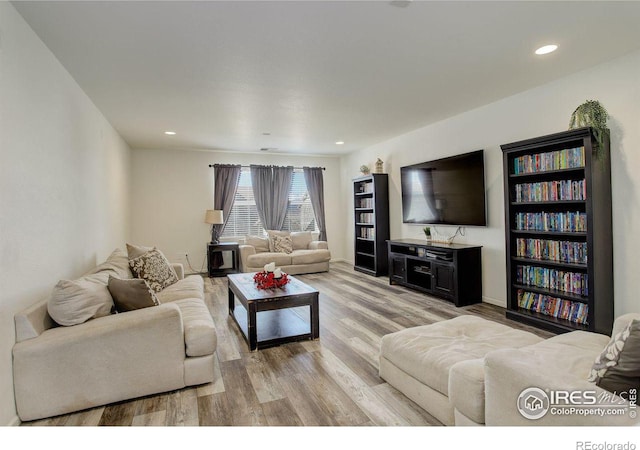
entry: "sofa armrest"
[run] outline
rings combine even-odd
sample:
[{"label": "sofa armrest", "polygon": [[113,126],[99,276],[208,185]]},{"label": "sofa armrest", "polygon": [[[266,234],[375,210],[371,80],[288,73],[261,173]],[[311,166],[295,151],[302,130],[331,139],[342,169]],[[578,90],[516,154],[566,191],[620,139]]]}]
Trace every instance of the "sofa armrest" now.
[{"label": "sofa armrest", "polygon": [[171,263],[171,265],[175,271],[179,280],[184,278],[184,268],[183,264],[179,263]]},{"label": "sofa armrest", "polygon": [[181,313],[177,305],[171,303],[94,319],[80,325],[50,329],[35,338],[15,344],[13,348],[13,361],[15,396],[18,414],[23,421],[52,416],[89,407],[147,395],[184,386],[184,370],[185,346],[183,325]]},{"label": "sofa armrest", "polygon": [[315,240],[317,241],[311,241],[309,244],[308,248],[311,250],[324,249],[328,249],[328,243],[325,241],[319,241]]},{"label": "sofa armrest", "polygon": [[[609,415],[553,414],[551,409],[541,418],[534,420],[523,417],[518,410],[517,401],[522,391],[528,388],[537,387],[548,393],[551,391],[590,392],[598,399],[603,397],[612,398],[612,394],[583,379],[555,367],[551,367],[539,356],[529,352],[525,349],[505,349],[489,352],[485,357],[485,425],[544,426],[574,426],[578,425],[595,426],[626,426],[639,424],[638,418],[631,419],[627,410],[624,415]],[[604,407],[601,402],[597,405],[567,405],[579,408],[591,408]],[[622,404],[629,405],[626,401],[615,396],[613,404],[617,405]]]},{"label": "sofa armrest", "polygon": [[243,245],[239,245],[240,257],[240,269],[243,273],[245,271],[244,267],[247,267],[247,262],[246,264],[247,258],[251,255],[252,255],[256,254],[256,250],[254,246],[247,244],[241,244]]}]

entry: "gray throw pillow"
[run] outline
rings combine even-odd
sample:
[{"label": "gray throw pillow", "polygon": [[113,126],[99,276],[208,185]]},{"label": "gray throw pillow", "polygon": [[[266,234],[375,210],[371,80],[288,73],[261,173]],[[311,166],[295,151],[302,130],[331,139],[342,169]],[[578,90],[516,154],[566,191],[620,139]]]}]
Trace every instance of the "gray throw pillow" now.
[{"label": "gray throw pillow", "polygon": [[108,289],[113,299],[116,309],[116,311],[120,313],[159,305],[159,302],[155,294],[146,281],[142,279],[120,279],[109,276]]},{"label": "gray throw pillow", "polygon": [[589,381],[593,382],[599,387],[618,394],[623,392],[628,393],[630,389],[640,389],[640,320],[633,320],[620,332],[613,336],[603,351],[596,359],[589,376]]},{"label": "gray throw pillow", "polygon": [[154,246],[151,250],[135,258],[129,260],[129,266],[134,277],[143,279],[147,281],[149,285],[155,292],[159,292],[178,281],[177,274],[164,255]]}]

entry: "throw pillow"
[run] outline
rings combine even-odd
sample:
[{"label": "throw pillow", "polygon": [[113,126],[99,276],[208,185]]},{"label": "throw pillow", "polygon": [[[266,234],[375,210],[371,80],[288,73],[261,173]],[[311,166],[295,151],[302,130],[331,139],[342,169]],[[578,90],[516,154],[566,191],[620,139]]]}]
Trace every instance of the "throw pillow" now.
[{"label": "throw pillow", "polygon": [[155,292],[159,292],[178,281],[177,274],[164,255],[154,246],[151,250],[135,258],[129,260],[129,266],[134,277],[146,280]]},{"label": "throw pillow", "polygon": [[143,279],[120,279],[109,276],[108,289],[111,294],[117,313],[125,312],[159,305],[159,302],[154,292],[150,287],[147,281]]},{"label": "throw pillow", "polygon": [[633,320],[620,332],[613,336],[603,351],[596,359],[589,376],[589,380],[602,388],[615,393],[627,392],[631,389],[640,389],[640,320]]},{"label": "throw pillow", "polygon": [[308,249],[309,245],[313,240],[312,234],[308,230],[303,232],[291,232],[291,236],[293,244],[293,249],[295,250]]},{"label": "throw pillow", "polygon": [[267,230],[267,232],[269,240],[269,250],[270,252],[274,252],[276,251],[274,245],[275,244],[274,239],[277,235],[282,237],[286,236],[290,236],[290,232],[286,231]]},{"label": "throw pillow", "polygon": [[100,264],[90,271],[85,275],[99,274],[97,273],[111,275],[120,278],[131,278],[132,276],[129,268],[127,255],[122,249],[116,249],[111,254],[106,261]]},{"label": "throw pillow", "polygon": [[126,246],[129,260],[139,257],[148,252],[152,250],[155,247],[148,247],[136,245],[131,244],[127,243]]},{"label": "throw pillow", "polygon": [[57,324],[65,326],[71,326],[83,323],[91,319],[100,317],[110,315],[113,305],[113,301],[105,283],[93,276],[97,279],[87,278],[82,278],[75,280],[60,280],[53,289],[52,293],[49,299],[47,307],[50,316]]},{"label": "throw pillow", "polygon": [[280,253],[284,253],[288,254],[292,253],[293,249],[293,245],[292,240],[290,236],[274,236],[274,251]]},{"label": "throw pillow", "polygon": [[250,245],[254,247],[257,253],[268,252],[270,251],[269,244],[269,239],[264,237],[256,236],[247,236],[245,239],[245,244]]}]

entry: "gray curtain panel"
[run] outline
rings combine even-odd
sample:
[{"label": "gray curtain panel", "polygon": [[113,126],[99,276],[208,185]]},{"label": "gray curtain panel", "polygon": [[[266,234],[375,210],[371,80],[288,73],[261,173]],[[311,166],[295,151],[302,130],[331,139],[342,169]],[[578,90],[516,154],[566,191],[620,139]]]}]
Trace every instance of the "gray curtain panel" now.
[{"label": "gray curtain panel", "polygon": [[258,214],[263,226],[267,230],[281,230],[284,224],[288,203],[288,199],[292,180],[293,170],[293,166],[281,167],[250,165],[252,186]]},{"label": "gray curtain panel", "polygon": [[306,184],[310,197],[317,225],[320,232],[319,236],[319,240],[327,241],[325,221],[324,191],[323,186],[323,169],[316,167],[312,168],[308,167],[304,167],[303,170]]},{"label": "gray curtain panel", "polygon": [[214,167],[214,210],[223,210],[223,216],[224,224],[216,226],[219,236],[223,231],[225,226],[229,218],[230,212],[233,206],[240,178],[241,170],[241,165],[222,165],[216,164]]}]

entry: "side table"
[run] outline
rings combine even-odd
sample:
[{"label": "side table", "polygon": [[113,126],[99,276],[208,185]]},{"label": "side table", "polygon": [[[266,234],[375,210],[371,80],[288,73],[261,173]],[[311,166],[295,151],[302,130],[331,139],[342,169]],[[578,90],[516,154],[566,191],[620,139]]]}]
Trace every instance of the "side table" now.
[{"label": "side table", "polygon": [[[207,248],[207,257],[208,277],[215,277],[226,276],[227,274],[238,273],[239,271],[239,246],[237,242],[221,242],[217,243],[208,243]],[[220,268],[223,262],[222,252],[232,252],[232,268]]]}]

